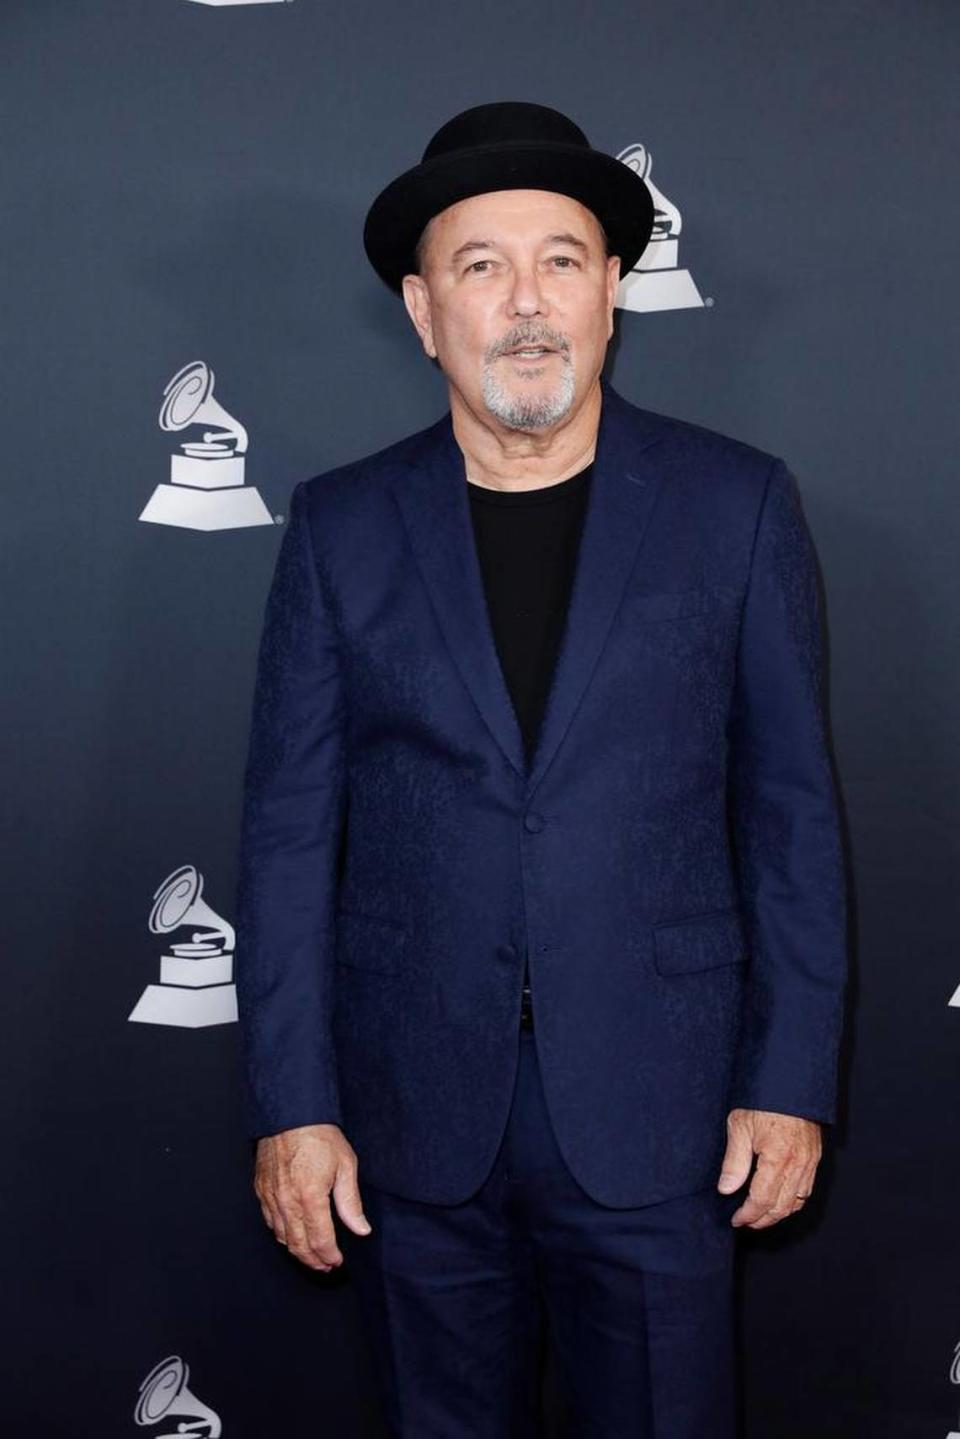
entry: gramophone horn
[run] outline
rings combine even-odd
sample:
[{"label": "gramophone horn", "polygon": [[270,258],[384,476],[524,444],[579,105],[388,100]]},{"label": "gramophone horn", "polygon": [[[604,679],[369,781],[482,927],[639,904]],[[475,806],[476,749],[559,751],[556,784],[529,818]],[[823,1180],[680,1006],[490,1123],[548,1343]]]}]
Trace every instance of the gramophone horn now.
[{"label": "gramophone horn", "polygon": [[235,929],[202,899],[203,877],[193,865],[185,865],[171,873],[160,885],[154,896],[154,902],[148,921],[150,931],[155,934],[168,933],[181,925],[195,924],[212,929],[222,936],[225,948],[232,951],[235,946]]},{"label": "gramophone horn", "polygon": [[197,411],[212,392],[214,381],[214,373],[204,361],[197,361],[188,363],[175,374],[164,389],[159,421],[161,428],[167,431],[180,430],[192,422]]},{"label": "gramophone horn", "polygon": [[216,437],[224,430],[235,437],[237,455],[246,453],[248,446],[248,435],[243,425],[226,411],[213,396],[214,372],[204,361],[196,361],[184,366],[168,383],[163,392],[164,396],[159,415],[159,425],[166,431],[178,431],[194,423],[207,423],[220,427],[215,435],[204,434],[205,441]]},{"label": "gramophone horn", "polygon": [[175,1431],[165,1435],[156,1435],[153,1439],[182,1439],[183,1435],[195,1435],[197,1439],[201,1439],[201,1431],[206,1431],[202,1439],[218,1439],[222,1432],[221,1422],[216,1412],[196,1398],[187,1387],[189,1368],[179,1356],[172,1355],[160,1362],[142,1382],[134,1414],[135,1422],[140,1426],[151,1425],[171,1415],[187,1415],[191,1418],[185,1422],[178,1422]]}]

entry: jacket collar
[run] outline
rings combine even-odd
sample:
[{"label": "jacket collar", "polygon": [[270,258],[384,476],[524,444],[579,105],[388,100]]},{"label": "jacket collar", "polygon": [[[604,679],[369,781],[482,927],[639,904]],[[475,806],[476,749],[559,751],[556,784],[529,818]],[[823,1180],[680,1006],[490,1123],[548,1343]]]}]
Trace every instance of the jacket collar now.
[{"label": "jacket collar", "polygon": [[391,482],[413,550],[450,653],[490,732],[525,784],[525,803],[532,796],[562,741],[596,665],[663,483],[662,472],[654,468],[652,451],[667,428],[662,418],[629,403],[601,378],[602,400],[595,456],[566,624],[536,746],[527,767],[522,734],[501,668],[488,612],[470,512],[463,455],[454,435],[450,412],[428,430]]}]

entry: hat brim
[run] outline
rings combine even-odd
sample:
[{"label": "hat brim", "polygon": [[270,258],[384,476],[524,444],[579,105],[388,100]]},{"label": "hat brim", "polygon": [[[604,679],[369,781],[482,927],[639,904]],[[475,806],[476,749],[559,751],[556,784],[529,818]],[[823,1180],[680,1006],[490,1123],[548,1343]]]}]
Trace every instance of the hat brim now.
[{"label": "hat brim", "polygon": [[619,255],[621,278],[631,270],[649,242],[654,222],[654,202],[642,177],[631,167],[601,151],[555,142],[500,142],[426,160],[396,178],[376,198],[368,211],[363,230],[364,249],[374,269],[393,291],[402,293],[402,276],[416,271],[415,246],[428,220],[449,206],[474,195],[508,189],[538,189],[567,195],[581,202],[597,216],[607,235],[610,255]]}]

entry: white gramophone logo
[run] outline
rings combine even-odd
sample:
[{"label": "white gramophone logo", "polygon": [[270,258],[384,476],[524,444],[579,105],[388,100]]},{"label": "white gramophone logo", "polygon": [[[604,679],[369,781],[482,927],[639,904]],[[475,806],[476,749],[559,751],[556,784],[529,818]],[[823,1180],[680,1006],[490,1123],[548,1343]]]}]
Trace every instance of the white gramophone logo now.
[{"label": "white gramophone logo", "polygon": [[[955,1349],[949,1373],[951,1383],[955,1385],[960,1385],[960,1342],[957,1343]],[[960,1439],[960,1418],[958,1418],[958,1429],[949,1431],[946,1439]]]},{"label": "white gramophone logo", "polygon": [[236,990],[233,980],[234,929],[202,900],[203,876],[190,864],[171,872],[156,891],[148,923],[151,933],[165,935],[185,925],[193,931],[186,941],[169,944],[161,959],[160,984],[148,984],[128,1017],[129,1021],[193,1028],[235,1022],[238,1017]]},{"label": "white gramophone logo", "polygon": [[948,1003],[948,1007],[956,1007],[960,1008],[960,986],[959,984]]},{"label": "white gramophone logo", "polygon": [[201,438],[184,439],[171,458],[170,483],[159,483],[139,517],[141,521],[206,531],[274,524],[272,518],[256,488],[244,484],[245,457],[248,446],[247,430],[213,398],[214,372],[203,360],[189,363],[176,373],[165,387],[159,417],[160,428],[168,432],[179,432],[193,425],[215,426],[204,430]]},{"label": "white gramophone logo", "polygon": [[200,1439],[219,1439],[222,1433],[221,1420],[214,1410],[197,1399],[188,1388],[189,1367],[178,1355],[171,1355],[155,1366],[140,1386],[134,1417],[138,1426],[150,1426],[174,1416],[189,1416],[178,1421],[173,1429],[166,1426],[164,1434],[156,1434],[153,1439],[173,1439],[185,1435]]},{"label": "white gramophone logo", "polygon": [[704,306],[704,302],[688,270],[678,268],[678,238],[682,225],[679,209],[660,192],[650,179],[651,154],[641,142],[622,149],[616,158],[638,172],[651,192],[655,207],[654,222],[650,240],[633,268],[619,283],[615,305],[626,310],[645,312]]}]

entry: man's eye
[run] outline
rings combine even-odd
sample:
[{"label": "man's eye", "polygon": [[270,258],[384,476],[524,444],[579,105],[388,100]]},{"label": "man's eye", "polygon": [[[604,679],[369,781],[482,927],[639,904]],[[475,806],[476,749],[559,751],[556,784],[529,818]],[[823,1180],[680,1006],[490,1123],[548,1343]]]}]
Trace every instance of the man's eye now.
[{"label": "man's eye", "polygon": [[559,255],[557,256],[551,257],[556,261],[562,262],[563,266],[577,266],[578,262],[571,257],[567,256]]},{"label": "man's eye", "polygon": [[475,270],[477,265],[487,265],[491,263],[489,260],[480,260],[471,263],[468,267],[468,270]]}]

